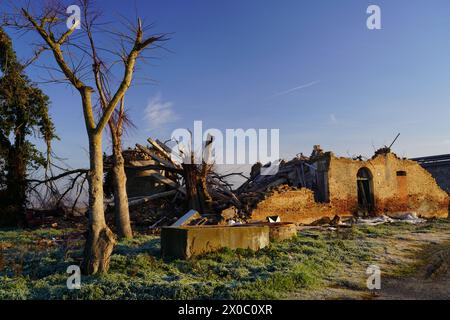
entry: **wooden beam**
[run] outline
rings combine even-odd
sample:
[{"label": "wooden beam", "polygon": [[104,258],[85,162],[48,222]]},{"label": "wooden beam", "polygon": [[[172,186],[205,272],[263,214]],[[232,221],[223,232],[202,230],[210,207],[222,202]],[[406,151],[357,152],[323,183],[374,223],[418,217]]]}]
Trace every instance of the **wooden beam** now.
[{"label": "wooden beam", "polygon": [[142,204],[147,202],[153,200],[160,198],[169,196],[174,195],[179,191],[175,190],[171,190],[169,191],[163,192],[156,194],[150,196],[142,197],[139,199],[129,201],[129,206],[134,206]]},{"label": "wooden beam", "polygon": [[143,152],[150,156],[151,158],[167,167],[175,169],[176,168],[174,164],[169,160],[164,159],[156,154],[157,153],[139,144],[136,144],[136,147]]},{"label": "wooden beam", "polygon": [[[148,138],[147,140],[154,148],[160,152],[173,163],[172,158],[172,150],[163,143],[157,139],[155,140]],[[182,167],[175,163],[174,164],[177,168],[181,168]],[[179,156],[175,154],[175,155],[180,161],[180,157]]]},{"label": "wooden beam", "polygon": [[163,165],[153,165],[137,166],[133,165],[133,161],[129,161],[131,165],[126,165],[125,168],[127,169],[139,171],[155,170],[166,171],[182,175],[183,173],[184,172],[180,169],[167,167]]},{"label": "wooden beam", "polygon": [[147,170],[146,173],[147,173],[146,176],[148,176],[157,180],[173,188],[178,190],[184,194],[186,194],[186,192],[185,188],[180,186],[179,184],[172,180],[164,176],[157,171],[153,170]]},{"label": "wooden beam", "polygon": [[171,158],[170,155],[170,153],[165,150],[159,143],[151,138],[148,138],[147,140],[154,148],[160,152],[166,157],[169,159]]},{"label": "wooden beam", "polygon": [[156,139],[155,142],[159,144],[159,146],[163,149],[170,155],[172,151],[171,149],[158,139]]}]

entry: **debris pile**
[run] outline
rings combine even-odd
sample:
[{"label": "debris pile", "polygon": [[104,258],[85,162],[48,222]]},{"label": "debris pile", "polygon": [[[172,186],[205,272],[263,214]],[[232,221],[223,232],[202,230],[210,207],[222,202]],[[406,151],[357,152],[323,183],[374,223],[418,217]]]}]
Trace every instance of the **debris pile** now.
[{"label": "debris pile", "polygon": [[[272,164],[263,165],[259,162],[252,166],[250,177],[235,191],[226,178],[235,174],[221,175],[214,171],[214,166],[205,164],[186,164],[175,157],[170,147],[161,141],[148,138],[149,145],[145,146],[139,144],[133,149],[124,150],[123,155],[126,163],[127,181],[127,187],[131,219],[135,225],[153,228],[173,224],[191,209],[200,212],[202,219],[196,219],[198,224],[232,224],[252,221],[253,212],[261,202],[275,195],[291,191],[299,191],[306,194],[302,197],[307,198],[312,202],[317,201],[318,189],[317,159],[323,158],[324,153],[318,144],[314,148],[310,158],[300,154],[290,161],[280,161],[276,167]],[[266,174],[268,169],[273,170],[270,175]],[[104,163],[109,163],[107,158]],[[206,151],[209,142],[205,146]]]},{"label": "debris pile", "polygon": [[[201,219],[196,219],[196,224],[217,224],[224,221],[220,213],[231,206],[241,207],[241,203],[232,189],[232,185],[227,182],[225,177],[213,171],[213,166],[204,163],[200,165],[193,162],[186,164],[176,158],[169,147],[163,142],[149,138],[149,146],[137,144],[135,149],[128,149],[123,152],[127,177],[127,190],[129,197],[130,218],[135,225],[153,228],[173,224],[189,210],[194,209],[201,213]],[[105,182],[105,190],[111,190],[107,171]],[[110,201],[109,215],[112,221],[112,211],[113,201]],[[111,160],[106,157],[105,162],[106,169]],[[235,218],[234,213],[229,218]]]},{"label": "debris pile", "polygon": [[250,178],[235,191],[240,203],[237,207],[239,216],[245,219],[250,219],[253,211],[259,203],[275,194],[296,190],[304,188],[313,191],[314,201],[319,201],[320,193],[318,189],[319,182],[318,181],[319,177],[317,173],[318,167],[317,159],[321,158],[325,154],[321,148],[320,145],[315,145],[312,152],[311,156],[307,157],[302,154],[297,155],[294,159],[287,161],[282,160],[279,164],[277,174],[267,175],[262,174],[262,171],[270,165],[262,166],[259,162],[252,167]]}]

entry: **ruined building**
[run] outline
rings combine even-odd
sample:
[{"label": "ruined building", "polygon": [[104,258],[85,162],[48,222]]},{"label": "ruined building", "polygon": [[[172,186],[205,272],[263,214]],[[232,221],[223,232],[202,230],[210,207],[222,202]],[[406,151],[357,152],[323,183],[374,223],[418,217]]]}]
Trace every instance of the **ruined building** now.
[{"label": "ruined building", "polygon": [[[406,212],[413,212],[422,217],[448,217],[449,195],[438,186],[432,175],[423,168],[415,161],[399,158],[388,149],[379,149],[372,159],[367,160],[336,157],[332,152],[324,152],[316,145],[313,154],[308,158],[301,156],[282,164],[276,176],[263,176],[256,174],[244,185],[238,191],[247,206],[246,213],[252,220],[262,220],[269,216],[280,216],[281,220],[304,223],[310,223],[322,217],[361,215],[369,215],[392,214]],[[245,201],[246,197],[251,200]]]},{"label": "ruined building", "polygon": [[[165,174],[163,170],[159,169],[156,162],[149,156],[137,148],[134,149],[128,149],[123,151],[122,153],[125,163],[125,170],[127,178],[127,182],[126,186],[128,195],[129,198],[133,198],[147,196],[168,190],[167,189],[166,185],[158,179]],[[110,175],[109,169],[112,165],[112,157],[110,156],[105,158],[106,183],[105,188],[107,193],[112,193],[112,185],[110,179],[113,179]]]},{"label": "ruined building", "polygon": [[[149,201],[153,203],[157,198],[163,204],[160,209],[171,208],[167,211],[155,210],[159,213],[151,220],[151,225],[161,223],[166,215],[180,217],[191,209],[196,209],[211,224],[239,219],[246,221],[264,220],[271,216],[279,216],[283,222],[310,223],[325,217],[344,216],[374,216],[384,214],[393,215],[412,212],[422,217],[447,217],[449,209],[449,194],[437,184],[435,178],[419,162],[398,157],[387,147],[378,150],[371,159],[337,157],[331,152],[324,152],[319,146],[315,146],[309,158],[301,154],[289,161],[281,161],[278,170],[275,174],[267,175],[260,174],[263,167],[259,162],[253,166],[248,180],[235,190],[219,175],[211,170],[204,181],[210,198],[208,209],[194,208],[189,201],[183,168],[171,160],[168,147],[164,143],[149,138],[150,147],[138,146],[123,152],[126,165],[127,187],[130,203],[136,208]],[[448,174],[444,174],[440,184],[448,180]],[[169,223],[167,216],[163,223]],[[108,168],[108,158],[105,163]]]}]

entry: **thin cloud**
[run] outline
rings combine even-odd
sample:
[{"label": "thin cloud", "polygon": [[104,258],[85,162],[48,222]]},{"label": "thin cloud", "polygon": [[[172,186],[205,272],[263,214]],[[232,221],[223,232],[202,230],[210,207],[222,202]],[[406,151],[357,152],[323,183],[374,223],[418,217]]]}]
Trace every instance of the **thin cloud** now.
[{"label": "thin cloud", "polygon": [[161,129],[167,124],[172,123],[180,119],[173,109],[173,103],[169,101],[162,101],[161,95],[159,94],[154,97],[150,99],[144,111],[144,118],[148,125],[147,130]]},{"label": "thin cloud", "polygon": [[334,114],[330,114],[329,117],[332,124],[337,124],[338,121],[335,115]]},{"label": "thin cloud", "polygon": [[320,83],[320,81],[318,80],[316,81],[312,81],[312,82],[297,86],[293,88],[277,93],[271,96],[271,98],[277,97],[289,94],[296,91],[310,87]]}]

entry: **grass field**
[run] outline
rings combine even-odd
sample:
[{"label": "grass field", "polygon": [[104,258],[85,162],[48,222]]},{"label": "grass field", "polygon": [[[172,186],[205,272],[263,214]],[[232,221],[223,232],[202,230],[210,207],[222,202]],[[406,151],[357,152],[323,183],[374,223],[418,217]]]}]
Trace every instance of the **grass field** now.
[{"label": "grass field", "polygon": [[159,237],[139,234],[133,240],[120,242],[112,255],[110,272],[106,275],[82,278],[81,290],[68,290],[66,286],[67,275],[66,270],[69,265],[80,263],[82,251],[81,232],[71,229],[40,229],[32,231],[0,230],[0,299],[299,299],[370,298],[377,297],[365,288],[366,269],[369,264],[379,264],[383,271],[383,276],[393,279],[410,276],[420,268],[420,260],[416,257],[430,244],[441,245],[450,239],[450,220],[434,220],[421,225],[397,224],[388,224],[372,227],[356,227],[334,231],[305,229],[299,232],[298,236],[292,240],[273,244],[259,252],[223,250],[186,261],[177,260],[165,262],[161,259]]}]

